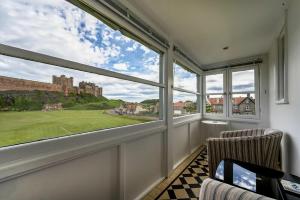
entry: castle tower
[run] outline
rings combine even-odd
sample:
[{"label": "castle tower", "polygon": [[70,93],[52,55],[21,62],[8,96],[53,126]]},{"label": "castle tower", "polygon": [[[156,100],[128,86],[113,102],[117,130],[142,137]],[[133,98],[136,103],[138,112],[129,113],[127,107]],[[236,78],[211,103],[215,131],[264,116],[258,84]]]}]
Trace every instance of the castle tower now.
[{"label": "castle tower", "polygon": [[52,77],[52,83],[58,85],[62,86],[64,94],[67,96],[68,96],[68,94],[74,90],[73,87],[73,77],[68,78],[64,75],[62,75],[59,77],[58,77],[54,75]]}]

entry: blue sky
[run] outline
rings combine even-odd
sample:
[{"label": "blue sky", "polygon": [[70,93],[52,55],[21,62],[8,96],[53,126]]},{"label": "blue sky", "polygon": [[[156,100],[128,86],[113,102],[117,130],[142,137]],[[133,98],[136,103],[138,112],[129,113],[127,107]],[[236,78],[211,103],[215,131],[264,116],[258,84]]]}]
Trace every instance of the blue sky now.
[{"label": "blue sky", "polygon": [[[159,63],[160,55],[156,52],[137,42],[124,36],[118,31],[112,29],[94,17],[83,11],[71,4],[63,0],[1,0],[0,9],[0,43],[58,57],[134,76],[157,82],[159,81]],[[88,73],[76,71],[28,61],[8,57],[0,55],[0,74],[4,76],[47,82],[51,82],[52,75],[59,75],[63,74],[74,77],[75,86],[81,81],[87,81],[95,83],[103,88],[104,95],[109,98],[122,99],[128,101],[140,102],[145,99],[159,98],[158,88]],[[195,91],[196,76],[178,67],[175,68],[174,84],[175,86]],[[184,94],[178,99],[183,99]]]},{"label": "blue sky", "polygon": [[[159,63],[160,55],[156,52],[135,41],[124,36],[118,31],[112,29],[94,17],[83,11],[71,4],[63,0],[13,0],[2,0],[0,7],[0,43],[62,58],[134,76],[157,82],[159,82]],[[59,75],[63,74],[74,77],[75,85],[82,81],[86,81],[93,82],[102,87],[103,87],[104,95],[110,98],[119,98],[128,101],[134,101],[138,102],[150,98],[158,98],[158,88],[141,84],[116,79],[52,66],[3,56],[0,56],[0,71],[1,75],[45,82],[51,82],[52,75]]]}]

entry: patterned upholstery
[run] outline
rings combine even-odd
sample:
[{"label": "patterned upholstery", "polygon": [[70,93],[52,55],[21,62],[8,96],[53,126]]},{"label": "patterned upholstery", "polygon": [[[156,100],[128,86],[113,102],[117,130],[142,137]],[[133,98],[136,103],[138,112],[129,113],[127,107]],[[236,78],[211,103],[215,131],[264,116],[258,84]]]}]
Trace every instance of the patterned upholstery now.
[{"label": "patterned upholstery", "polygon": [[280,148],[280,144],[282,137],[283,133],[281,131],[272,129],[245,129],[247,130],[228,131],[224,131],[220,133],[220,138],[211,138],[207,139],[208,145],[208,154],[209,176],[212,178],[220,161],[224,159],[232,159],[247,162],[266,167],[274,169],[279,169]]},{"label": "patterned upholstery", "polygon": [[274,199],[267,197],[248,191],[242,189],[237,187],[232,186],[228,184],[224,183],[208,178],[202,182],[199,198],[199,200],[259,200],[274,200]]}]

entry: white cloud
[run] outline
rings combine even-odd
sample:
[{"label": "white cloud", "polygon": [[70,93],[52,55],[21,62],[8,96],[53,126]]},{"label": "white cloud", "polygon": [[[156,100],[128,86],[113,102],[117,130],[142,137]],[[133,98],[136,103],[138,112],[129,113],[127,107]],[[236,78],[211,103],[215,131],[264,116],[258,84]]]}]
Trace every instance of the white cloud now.
[{"label": "white cloud", "polygon": [[138,44],[140,43],[134,42],[132,46],[126,48],[128,49],[125,50],[130,51],[134,51],[140,46],[142,45]]},{"label": "white cloud", "polygon": [[123,35],[119,35],[114,38],[117,40],[119,40],[127,43],[133,41],[131,39]]},{"label": "white cloud", "polygon": [[151,51],[148,47],[141,45],[140,48],[141,49],[143,50],[145,54],[146,54],[152,51],[152,49]]},{"label": "white cloud", "polygon": [[[63,0],[43,1],[31,1],[26,4],[21,0],[12,1],[6,0],[2,0],[0,7],[1,18],[0,23],[1,27],[0,32],[0,42],[6,44],[26,49],[51,55],[58,57],[80,62],[91,65],[97,64],[98,66],[107,63],[110,57],[118,56],[120,52],[119,47],[115,45],[111,45],[107,48],[103,47],[95,46],[93,42],[85,38],[87,32],[90,39],[96,39],[96,32],[97,25],[102,24],[97,19]],[[103,30],[103,42],[109,45],[109,39],[112,37],[109,28]]]},{"label": "white cloud", "polygon": [[117,63],[113,65],[114,68],[121,71],[127,71],[129,66],[128,63]]},{"label": "white cloud", "polygon": [[197,79],[196,74],[189,72],[178,65],[176,63],[174,66],[174,86],[177,87],[197,92]]},{"label": "white cloud", "polygon": [[[62,0],[13,0],[2,0],[0,6],[0,43],[50,55],[99,67],[104,67],[110,70],[118,70],[130,75],[154,81],[158,81],[159,75],[159,56],[145,55],[147,53],[153,51],[111,29],[95,18],[87,14],[66,1]],[[43,64],[4,56],[0,56],[0,75],[51,83],[52,75],[59,76],[63,74],[69,77],[74,77],[74,84],[77,85],[81,81],[87,81],[95,83],[103,88],[104,95],[110,98],[120,98],[124,100],[138,102],[147,99],[154,98],[158,98],[158,88],[154,87],[113,78]],[[144,56],[135,59],[141,62],[141,66],[135,66],[137,69],[133,71],[128,70],[131,65],[131,60],[113,65],[108,65],[112,60],[117,61],[122,54],[126,49],[119,45],[125,43],[133,42],[133,51],[141,48],[144,52]],[[101,47],[94,42],[101,38]],[[119,41],[118,44],[112,40]],[[99,28],[101,32],[99,37]],[[135,56],[134,53],[129,56]]]},{"label": "white cloud", "polygon": [[206,76],[206,92],[209,93],[222,93],[223,91],[223,74],[212,74],[214,75],[210,75]]},{"label": "white cloud", "polygon": [[182,92],[176,91],[174,91],[173,98],[173,102],[184,101],[182,102],[189,101],[196,102],[197,98],[198,97],[194,94]]}]

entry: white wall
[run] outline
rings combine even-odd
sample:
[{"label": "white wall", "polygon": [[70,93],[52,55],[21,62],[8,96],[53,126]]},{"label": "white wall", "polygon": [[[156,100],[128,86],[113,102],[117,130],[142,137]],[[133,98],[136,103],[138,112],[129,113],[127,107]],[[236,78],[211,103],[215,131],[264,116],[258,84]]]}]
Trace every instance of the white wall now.
[{"label": "white wall", "polygon": [[116,148],[112,148],[107,150],[75,160],[43,170],[1,183],[0,186],[0,200],[36,200],[34,199],[50,200],[55,199],[60,200],[77,200],[88,199],[92,200],[101,199],[116,199],[118,194],[117,179],[118,163],[118,153]]},{"label": "white wall", "polygon": [[[47,163],[42,168],[33,166],[32,170],[24,171],[24,174],[17,174],[15,178],[9,169],[11,177],[0,178],[0,200],[31,200],[35,199],[48,200],[52,199],[59,200],[78,200],[87,199],[92,200],[105,199],[110,200],[121,199],[125,200],[140,199],[154,186],[165,177],[164,170],[166,166],[166,143],[164,140],[166,132],[152,132],[147,133],[141,128],[139,133],[132,132],[132,134],[127,135],[117,131],[111,135],[115,134],[119,135],[122,139],[116,139],[115,143],[111,142],[107,142],[103,139],[95,137],[92,138],[94,142],[103,140],[103,144],[99,143],[100,149],[89,153],[85,153],[81,156],[74,159],[67,159],[63,162],[59,162],[54,159]],[[173,151],[169,153],[173,156],[173,166],[180,164],[181,161],[204,142],[201,138],[201,133],[199,127],[200,119],[177,124],[172,133],[173,141]],[[34,164],[39,159],[38,155],[31,160],[24,160],[24,166],[28,167]],[[3,176],[4,169],[9,168],[14,165],[10,162],[4,162],[0,167],[0,172]],[[55,140],[51,141],[41,141],[45,146],[59,142]],[[76,147],[85,147],[84,143],[78,141]],[[70,155],[74,154],[73,149],[70,149]],[[66,137],[61,140],[70,140],[71,138]],[[102,136],[98,133],[90,136]],[[84,136],[79,135],[74,138],[80,137],[79,139]],[[22,169],[23,161],[19,167]],[[101,149],[101,145],[106,146]],[[66,152],[62,150],[62,155]]]},{"label": "white wall", "polygon": [[300,25],[299,21],[300,17],[300,0],[290,0],[288,8],[288,16],[287,20],[288,24],[288,82],[289,104],[283,105],[275,105],[275,81],[274,77],[275,73],[275,67],[277,63],[276,52],[277,50],[276,41],[275,41],[270,51],[269,56],[270,95],[269,103],[270,109],[270,123],[271,127],[279,129],[285,132],[287,137],[284,140],[284,149],[283,153],[284,165],[284,169],[296,175],[300,176],[300,114],[300,45]]},{"label": "white wall", "polygon": [[137,197],[150,186],[155,183],[163,177],[162,167],[163,167],[163,140],[162,134],[155,134],[150,136],[133,141],[126,144],[125,151],[125,162],[124,169],[125,199],[129,200],[134,199]]},{"label": "white wall", "polygon": [[173,169],[175,168],[186,158],[202,144],[204,144],[205,141],[203,136],[204,132],[200,130],[200,128],[201,122],[198,120],[193,122],[177,125],[176,124],[172,132],[173,140]]}]

